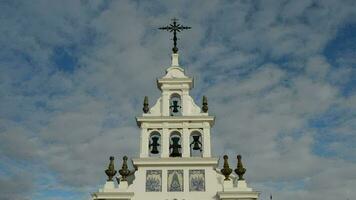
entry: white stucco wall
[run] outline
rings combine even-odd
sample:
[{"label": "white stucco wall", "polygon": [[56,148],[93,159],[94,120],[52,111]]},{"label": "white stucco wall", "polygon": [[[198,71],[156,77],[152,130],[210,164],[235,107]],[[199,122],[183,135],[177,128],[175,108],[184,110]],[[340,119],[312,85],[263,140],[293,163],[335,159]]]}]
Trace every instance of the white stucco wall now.
[{"label": "white stucco wall", "polygon": [[[129,191],[135,192],[135,197],[132,199],[156,199],[154,200],[163,199],[161,200],[168,199],[216,199],[216,195],[218,186],[216,176],[215,170],[211,167],[187,166],[174,166],[158,167],[141,167],[136,173],[136,179],[134,183],[129,186]],[[205,186],[205,192],[189,192],[189,169],[201,169],[205,170],[206,181]],[[183,170],[184,176],[184,182],[183,186],[184,190],[183,192],[167,192],[167,170],[178,170]],[[146,170],[162,170],[162,192],[145,192],[146,174]]]}]

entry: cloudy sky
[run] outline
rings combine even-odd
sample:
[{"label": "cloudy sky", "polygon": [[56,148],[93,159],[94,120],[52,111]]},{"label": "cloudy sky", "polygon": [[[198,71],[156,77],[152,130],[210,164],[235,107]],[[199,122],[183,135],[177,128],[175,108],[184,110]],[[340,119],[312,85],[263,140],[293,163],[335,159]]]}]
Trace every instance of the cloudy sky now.
[{"label": "cloudy sky", "polygon": [[[199,105],[203,94],[208,96],[210,113],[216,116],[216,124],[212,132],[213,154],[217,156],[242,154],[247,171],[246,177],[249,184],[261,192],[264,200],[272,192],[274,199],[343,200],[356,198],[356,41],[356,2],[352,0],[292,0],[180,1],[94,1],[90,0],[72,1],[0,1],[0,200],[47,199],[88,199],[90,193],[95,191],[107,180],[104,172],[110,155],[136,157],[139,149],[139,130],[136,126],[134,117],[141,114],[143,97],[147,95],[153,103],[160,94],[155,84],[156,78],[161,77],[170,63],[171,35],[156,28],[170,22],[170,18],[177,17],[184,24],[194,28],[179,35],[180,61],[187,73],[195,79],[195,86],[191,94]],[[235,159],[230,159],[230,164],[235,166]]]}]

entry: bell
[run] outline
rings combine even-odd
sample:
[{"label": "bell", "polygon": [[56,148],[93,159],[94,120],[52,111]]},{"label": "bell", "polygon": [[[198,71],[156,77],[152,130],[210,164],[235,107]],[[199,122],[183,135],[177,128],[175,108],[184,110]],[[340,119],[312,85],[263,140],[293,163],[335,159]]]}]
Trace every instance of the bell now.
[{"label": "bell", "polygon": [[180,138],[178,137],[173,137],[172,140],[172,144],[170,145],[170,149],[172,149],[172,151],[170,155],[170,157],[181,157],[181,154],[179,150],[180,150],[181,146],[179,143]]},{"label": "bell", "polygon": [[149,147],[152,147],[151,152],[153,154],[157,154],[159,153],[158,149],[158,145],[159,147],[160,145],[158,142],[159,137],[152,137],[151,140],[152,138],[152,143],[149,144]]},{"label": "bell", "polygon": [[172,111],[174,113],[176,113],[180,111],[177,109],[181,107],[178,105],[178,101],[173,101],[171,106],[169,107],[173,108]]},{"label": "bell", "polygon": [[201,145],[202,145],[200,141],[199,140],[200,136],[198,135],[196,136],[192,136],[193,138],[193,142],[190,144],[193,145],[193,150],[201,150]]}]

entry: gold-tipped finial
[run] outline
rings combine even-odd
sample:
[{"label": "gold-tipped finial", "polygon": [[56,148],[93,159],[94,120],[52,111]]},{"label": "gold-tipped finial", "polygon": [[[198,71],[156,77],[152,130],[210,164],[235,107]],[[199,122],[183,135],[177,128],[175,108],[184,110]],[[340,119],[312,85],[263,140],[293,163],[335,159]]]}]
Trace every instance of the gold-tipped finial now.
[{"label": "gold-tipped finial", "polygon": [[238,176],[239,177],[238,180],[244,180],[243,175],[245,174],[246,170],[243,166],[242,161],[242,157],[241,155],[237,155],[237,161],[238,159],[237,165],[237,169],[236,167],[235,172]]},{"label": "gold-tipped finial", "polygon": [[131,174],[130,170],[128,168],[127,161],[128,157],[126,156],[123,157],[123,162],[122,167],[119,171],[119,173],[121,176],[121,181],[127,181],[127,177]]},{"label": "gold-tipped finial", "polygon": [[203,96],[202,105],[202,111],[205,113],[207,113],[208,109],[208,101],[206,96]]},{"label": "gold-tipped finial", "polygon": [[149,107],[148,96],[145,96],[144,98],[143,107],[143,111],[144,113],[148,113],[150,108]]},{"label": "gold-tipped finial", "polygon": [[227,181],[225,180],[230,180],[229,176],[232,172],[232,170],[233,169],[229,168],[228,160],[228,156],[227,155],[223,155],[225,156],[223,157],[224,161],[223,169],[221,169],[221,172],[225,177],[226,178],[223,180]]},{"label": "gold-tipped finial", "polygon": [[106,181],[113,181],[112,179],[116,174],[117,172],[114,167],[114,158],[112,155],[110,158],[109,166],[108,164],[108,169],[105,170],[106,175],[108,176],[108,180]]}]

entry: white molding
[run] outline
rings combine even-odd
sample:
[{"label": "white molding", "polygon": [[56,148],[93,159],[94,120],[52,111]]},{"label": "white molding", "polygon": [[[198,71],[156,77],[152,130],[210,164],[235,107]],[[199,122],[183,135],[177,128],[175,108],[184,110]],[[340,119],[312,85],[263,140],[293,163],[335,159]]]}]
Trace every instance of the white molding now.
[{"label": "white molding", "polygon": [[[182,129],[186,128],[191,129],[201,129],[203,126],[205,129],[205,126],[201,125],[203,124],[198,122],[196,123],[183,124],[186,122],[179,122],[177,123],[170,123],[169,128],[172,129]],[[167,127],[162,124],[164,123],[150,123],[144,122],[141,124],[145,124],[147,129],[161,129]]]},{"label": "white molding", "polygon": [[174,89],[172,88],[181,89],[192,89],[194,86],[194,82],[193,78],[188,78],[189,77],[185,78],[173,78],[175,79],[169,78],[165,78],[157,79],[157,86],[160,90],[169,89],[167,88]]},{"label": "white molding", "polygon": [[210,166],[217,167],[218,163],[218,158],[210,158],[192,157],[182,158],[184,157],[174,158],[171,157],[167,158],[155,158],[152,157],[148,158],[136,158],[132,159],[134,164],[134,165],[141,166]]},{"label": "white molding", "polygon": [[211,128],[214,124],[215,118],[214,116],[143,116],[141,117],[136,117],[136,121],[138,126],[141,128],[141,124],[144,122],[154,123],[167,122],[171,123],[178,122],[190,122],[188,123],[197,122],[208,122],[210,125]]},{"label": "white molding", "polygon": [[100,200],[104,199],[117,200],[129,200],[133,198],[134,196],[134,192],[98,192],[91,194],[93,200]]},{"label": "white molding", "polygon": [[217,194],[218,198],[222,200],[223,199],[235,200],[244,199],[251,200],[258,199],[259,195],[259,192],[255,191],[224,191],[222,192],[217,192]]}]

